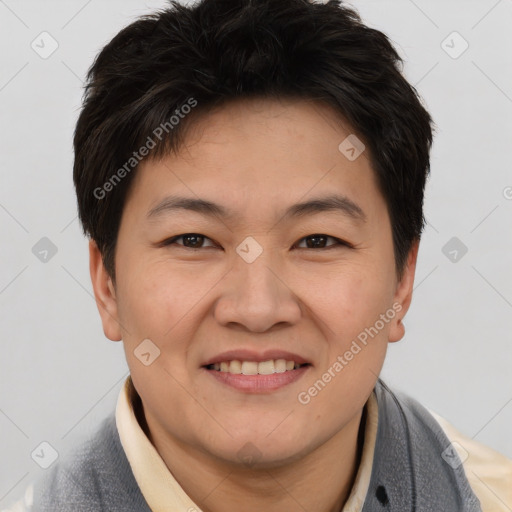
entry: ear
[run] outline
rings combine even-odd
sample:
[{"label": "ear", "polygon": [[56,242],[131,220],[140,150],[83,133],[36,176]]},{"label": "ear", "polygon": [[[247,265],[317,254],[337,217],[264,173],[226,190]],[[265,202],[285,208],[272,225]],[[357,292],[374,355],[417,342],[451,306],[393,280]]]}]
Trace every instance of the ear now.
[{"label": "ear", "polygon": [[118,319],[118,309],[114,286],[110,277],[105,269],[100,251],[97,246],[95,240],[89,240],[89,263],[91,279],[97,306],[101,317],[104,333],[107,338],[113,341],[119,341],[122,339],[120,327]]},{"label": "ear", "polygon": [[409,252],[407,261],[402,278],[397,285],[393,303],[393,309],[397,312],[395,317],[391,322],[391,326],[389,332],[389,342],[396,342],[402,339],[405,333],[405,328],[402,322],[409,308],[412,298],[413,289],[416,265],[419,246],[419,239],[413,243]]}]

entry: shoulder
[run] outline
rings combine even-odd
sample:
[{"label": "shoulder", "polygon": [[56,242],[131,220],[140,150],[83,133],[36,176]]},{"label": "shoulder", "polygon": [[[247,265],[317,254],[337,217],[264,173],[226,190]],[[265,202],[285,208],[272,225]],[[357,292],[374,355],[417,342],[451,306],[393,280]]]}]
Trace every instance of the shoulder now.
[{"label": "shoulder", "polygon": [[103,421],[92,436],[83,441],[54,465],[45,476],[34,484],[33,508],[28,509],[36,512],[64,512],[115,511],[148,510],[138,487],[119,439],[114,413]]},{"label": "shoulder", "polygon": [[457,453],[471,486],[481,502],[483,512],[509,512],[512,508],[512,460],[491,448],[463,434],[445,419],[434,412],[430,411],[451,442],[452,447]]},{"label": "shoulder", "polygon": [[429,466],[436,469],[439,480],[441,473],[456,478],[456,483],[463,491],[469,488],[479,502],[482,512],[499,512],[512,510],[512,461],[494,450],[464,435],[443,418],[425,407],[420,402],[403,392],[391,389],[379,379],[375,392],[382,402],[384,410],[394,409],[394,428],[406,432],[412,441],[410,451],[418,466],[424,468]]},{"label": "shoulder", "polygon": [[[432,415],[419,402],[403,392],[391,389],[379,378],[375,390],[378,406],[378,424],[371,484],[376,488],[381,485],[386,491],[389,503],[405,505],[413,510],[439,510],[463,512],[482,512],[478,501],[461,467],[447,464],[442,455],[451,443]],[[370,496],[367,510],[374,510],[378,505]]]},{"label": "shoulder", "polygon": [[115,434],[112,423],[113,419],[111,415],[104,420],[98,429],[88,438],[81,441],[79,445],[74,448],[54,464],[43,477],[36,482],[34,488],[34,510],[43,511],[54,509],[65,511],[70,510],[101,510],[100,501],[99,476],[106,471],[108,472],[116,457],[115,448]]}]

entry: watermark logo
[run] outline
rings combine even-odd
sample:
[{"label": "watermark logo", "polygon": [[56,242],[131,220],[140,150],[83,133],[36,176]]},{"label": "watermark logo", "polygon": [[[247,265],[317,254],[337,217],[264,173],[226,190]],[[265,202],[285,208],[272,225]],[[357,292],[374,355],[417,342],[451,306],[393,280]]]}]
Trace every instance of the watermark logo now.
[{"label": "watermark logo", "polygon": [[441,43],[441,48],[453,59],[457,59],[469,48],[469,44],[465,38],[457,31],[452,31]]},{"label": "watermark logo", "polygon": [[31,457],[42,469],[47,469],[57,460],[59,455],[56,449],[47,441],[42,441],[31,453]]},{"label": "watermark logo", "polygon": [[50,261],[55,255],[58,251],[57,247],[48,237],[42,237],[32,248],[32,252],[42,263],[46,263]]},{"label": "watermark logo", "polygon": [[365,145],[355,134],[351,134],[341,142],[338,147],[339,151],[350,161],[354,161],[365,151]]},{"label": "watermark logo", "polygon": [[248,263],[252,263],[262,254],[263,250],[262,246],[252,237],[248,236],[237,246],[236,251],[242,259]]},{"label": "watermark logo", "polygon": [[237,453],[238,458],[245,466],[249,467],[253,467],[256,462],[261,459],[262,453],[253,443],[247,442]]},{"label": "watermark logo", "polygon": [[453,263],[458,263],[464,256],[468,252],[468,248],[460,239],[456,237],[452,237],[441,249],[443,254]]},{"label": "watermark logo", "polygon": [[455,469],[465,462],[469,456],[468,452],[456,441],[454,441],[442,452],[441,456],[446,463]]},{"label": "watermark logo", "polygon": [[58,43],[52,35],[45,31],[42,31],[31,43],[31,48],[43,59],[47,59],[58,49],[59,45]]},{"label": "watermark logo", "polygon": [[146,366],[150,365],[160,356],[161,352],[157,345],[149,339],[144,339],[136,348],[134,351],[134,355]]}]

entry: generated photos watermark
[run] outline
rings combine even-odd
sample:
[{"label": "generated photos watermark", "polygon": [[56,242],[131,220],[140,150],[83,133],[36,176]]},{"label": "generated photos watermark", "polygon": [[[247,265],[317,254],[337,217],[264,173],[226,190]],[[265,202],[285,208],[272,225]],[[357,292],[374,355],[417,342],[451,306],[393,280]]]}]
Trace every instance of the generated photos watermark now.
[{"label": "generated photos watermark", "polygon": [[157,126],[147,138],[145,143],[136,151],[133,152],[131,157],[100,187],[96,187],[93,192],[95,198],[99,200],[104,199],[109,192],[110,192],[144,159],[157,144],[156,140],[161,141],[164,136],[164,132],[168,134],[172,130],[180,123],[181,119],[184,119],[199,102],[191,96],[187,101],[174,111],[174,114],[166,121]]},{"label": "generated photos watermark", "polygon": [[306,405],[324,389],[354,358],[368,343],[368,336],[372,339],[379,334],[379,333],[402,309],[402,305],[395,302],[385,313],[381,314],[378,320],[371,326],[364,329],[358,335],[352,342],[350,346],[342,355],[338,355],[335,362],[329,367],[315,383],[306,390],[299,393],[297,398],[300,404]]}]

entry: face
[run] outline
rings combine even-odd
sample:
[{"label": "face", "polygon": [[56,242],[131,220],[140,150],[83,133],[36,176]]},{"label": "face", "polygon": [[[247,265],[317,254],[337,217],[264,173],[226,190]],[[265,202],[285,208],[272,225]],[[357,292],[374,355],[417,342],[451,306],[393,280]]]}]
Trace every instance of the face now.
[{"label": "face", "polygon": [[123,341],[132,379],[143,401],[144,412],[153,437],[199,450],[203,455],[239,465],[246,451],[257,451],[258,464],[276,465],[303,457],[345,429],[361,411],[374,386],[384,360],[388,341],[398,341],[404,333],[401,321],[409,305],[417,246],[412,251],[402,281],[397,281],[390,223],[384,198],[380,192],[366,150],[359,155],[345,146],[352,129],[325,105],[300,101],[280,102],[262,99],[231,103],[194,124],[179,155],[171,155],[157,162],[142,162],[124,207],[116,251],[116,289],[103,269],[97,248],[91,243],[91,273],[106,336]]}]

